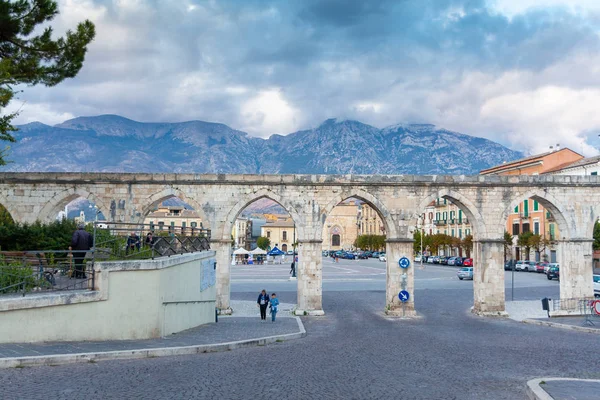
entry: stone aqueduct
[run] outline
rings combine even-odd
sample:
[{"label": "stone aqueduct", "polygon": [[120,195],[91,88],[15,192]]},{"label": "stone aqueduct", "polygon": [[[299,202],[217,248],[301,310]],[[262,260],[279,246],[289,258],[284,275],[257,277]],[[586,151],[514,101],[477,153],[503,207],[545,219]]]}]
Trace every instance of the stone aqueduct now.
[{"label": "stone aqueduct", "polygon": [[[484,315],[503,315],[505,308],[505,297],[502,241],[508,214],[525,198],[533,198],[553,213],[559,227],[560,237],[557,253],[561,267],[560,293],[562,298],[593,297],[592,262],[593,227],[600,214],[600,179],[596,176],[478,176],[282,175],[60,173],[0,173],[0,200],[15,220],[20,222],[51,221],[66,204],[80,196],[94,202],[109,220],[123,222],[142,222],[146,214],[158,203],[170,197],[178,197],[194,207],[212,231],[211,245],[217,256],[217,305],[224,313],[229,309],[231,230],[237,216],[248,205],[259,198],[269,198],[279,203],[290,213],[296,223],[299,255],[298,276],[298,312],[316,315],[322,314],[322,228],[328,215],[338,203],[350,197],[358,198],[368,203],[378,211],[386,226],[387,237],[386,250],[387,254],[386,313],[399,313],[402,308],[397,296],[401,286],[401,270],[396,263],[401,256],[413,257],[412,228],[428,203],[439,197],[446,198],[459,205],[472,224],[474,240],[474,312]],[[414,290],[414,272],[412,267],[407,269],[407,290],[412,294]],[[414,314],[414,295],[404,309],[407,314]]]}]

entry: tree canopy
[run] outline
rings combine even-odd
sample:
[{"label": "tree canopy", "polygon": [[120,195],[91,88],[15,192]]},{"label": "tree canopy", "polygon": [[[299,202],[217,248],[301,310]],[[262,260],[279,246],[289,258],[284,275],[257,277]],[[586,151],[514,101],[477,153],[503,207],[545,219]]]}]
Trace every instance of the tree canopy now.
[{"label": "tree canopy", "polygon": [[266,250],[269,248],[270,244],[270,239],[266,237],[261,237],[263,236],[259,237],[258,237],[256,242],[258,247],[264,250]]},{"label": "tree canopy", "polygon": [[[18,91],[18,85],[37,85],[54,86],[66,79],[75,77],[82,67],[88,45],[95,37],[95,25],[88,20],[79,23],[75,31],[68,30],[63,38],[52,39],[53,28],[48,26],[42,29],[39,25],[51,21],[59,13],[56,1],[50,0],[0,0],[0,141],[16,142],[13,133],[17,130],[11,123],[19,112],[2,113]],[[0,165],[5,165],[8,148],[0,150]],[[34,35],[34,31],[41,33]]]}]

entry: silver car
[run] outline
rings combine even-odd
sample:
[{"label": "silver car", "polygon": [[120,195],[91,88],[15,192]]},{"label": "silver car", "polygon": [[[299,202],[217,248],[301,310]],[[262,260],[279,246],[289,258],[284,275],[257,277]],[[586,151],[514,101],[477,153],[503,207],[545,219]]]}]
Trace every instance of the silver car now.
[{"label": "silver car", "polygon": [[460,281],[461,280],[465,279],[469,279],[473,280],[473,267],[464,267],[457,271],[457,275]]}]

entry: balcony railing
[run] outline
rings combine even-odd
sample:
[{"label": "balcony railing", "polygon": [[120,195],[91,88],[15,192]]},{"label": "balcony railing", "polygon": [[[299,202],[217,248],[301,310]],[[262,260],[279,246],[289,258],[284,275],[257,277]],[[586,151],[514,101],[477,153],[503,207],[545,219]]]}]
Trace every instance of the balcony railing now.
[{"label": "balcony railing", "polygon": [[447,220],[434,220],[434,225],[440,226],[441,225],[447,225]]}]

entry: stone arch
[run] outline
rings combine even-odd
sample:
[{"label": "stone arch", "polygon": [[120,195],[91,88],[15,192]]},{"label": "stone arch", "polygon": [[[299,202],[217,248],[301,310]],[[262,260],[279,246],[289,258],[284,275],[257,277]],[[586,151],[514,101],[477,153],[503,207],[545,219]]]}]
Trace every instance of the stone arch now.
[{"label": "stone arch", "polygon": [[79,188],[74,187],[58,192],[52,199],[51,198],[41,210],[38,216],[39,221],[48,222],[52,220],[52,215],[56,216],[60,210],[72,201],[80,197],[87,199],[95,203],[98,208],[105,216],[109,215],[109,207],[98,197],[92,192]]},{"label": "stone arch", "polygon": [[391,217],[391,214],[385,205],[376,197],[367,191],[360,189],[353,189],[349,190],[345,190],[337,194],[322,210],[320,214],[321,229],[318,230],[317,234],[322,236],[322,228],[327,218],[335,207],[341,202],[350,198],[356,198],[366,202],[378,213],[385,226],[387,236],[394,238],[398,237],[398,230]]},{"label": "stone arch", "polygon": [[151,195],[143,200],[143,206],[140,217],[140,223],[144,221],[145,217],[151,212],[153,208],[162,202],[170,198],[176,197],[191,205],[200,217],[203,223],[203,227],[206,229],[210,229],[210,222],[201,206],[194,198],[190,197],[184,192],[171,186]]},{"label": "stone arch", "polygon": [[567,209],[564,205],[553,196],[542,189],[533,189],[523,193],[520,192],[512,197],[511,201],[508,207],[504,209],[499,222],[504,227],[509,216],[516,206],[518,206],[523,200],[532,199],[536,201],[546,209],[550,211],[555,218],[559,228],[561,239],[569,239],[577,230],[574,221],[570,221],[565,217]]},{"label": "stone arch", "polygon": [[282,197],[271,190],[264,188],[242,195],[241,199],[229,210],[223,224],[221,235],[221,240],[230,240],[231,236],[231,232],[236,219],[245,208],[252,203],[263,198],[267,198],[278,203],[280,205],[291,215],[296,225],[296,229],[298,236],[297,238],[304,238],[304,232],[305,232],[303,220],[297,210],[288,202]]},{"label": "stone arch", "polygon": [[[474,226],[474,237],[487,237],[487,228],[483,217],[476,206],[472,202],[471,200],[460,193],[449,189],[444,188],[432,193],[421,201],[417,209],[419,214],[432,202],[439,198],[444,198],[449,200],[456,204],[467,216],[473,228]],[[410,238],[412,238],[412,234],[410,234]]]}]

